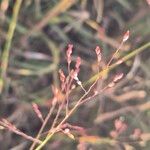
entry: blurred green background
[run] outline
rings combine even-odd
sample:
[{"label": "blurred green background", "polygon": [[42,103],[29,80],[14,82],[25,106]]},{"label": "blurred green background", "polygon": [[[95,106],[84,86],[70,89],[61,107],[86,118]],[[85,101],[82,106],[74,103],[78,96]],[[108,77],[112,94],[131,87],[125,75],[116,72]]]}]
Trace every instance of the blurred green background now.
[{"label": "blurred green background", "polygon": [[[1,66],[0,89],[1,93],[0,98],[0,118],[5,117],[17,126],[21,130],[30,135],[35,136],[41,125],[41,124],[32,109],[31,102],[39,103],[42,112],[45,116],[50,106],[51,99],[53,95],[51,89],[51,85],[60,86],[58,71],[61,67],[67,75],[66,55],[66,49],[68,44],[74,44],[72,68],[78,55],[82,58],[82,64],[79,77],[82,82],[85,82],[97,73],[97,64],[95,52],[95,47],[100,46],[102,50],[101,70],[105,66],[112,55],[119,46],[126,31],[130,29],[130,38],[122,47],[120,52],[115,59],[128,55],[133,50],[142,46],[148,44],[144,51],[133,58],[125,62],[111,71],[109,75],[99,82],[99,88],[101,88],[111,81],[116,73],[121,72],[125,74],[124,78],[113,88],[103,93],[93,101],[85,104],[72,116],[69,122],[83,127],[89,135],[85,138],[77,133],[73,133],[78,137],[76,141],[71,140],[64,135],[56,135],[45,149],[70,150],[74,149],[83,150],[103,150],[116,149],[120,150],[124,149],[129,150],[149,150],[150,141],[150,105],[149,100],[150,92],[150,43],[150,6],[146,0],[23,0],[0,0],[0,60]],[[3,150],[8,149],[17,150],[17,146],[21,146],[20,150],[27,149],[31,143],[16,135],[7,131],[0,131],[0,145]],[[127,132],[119,137],[120,139],[114,143],[110,133],[114,128],[114,120],[121,116],[124,118],[128,126]],[[144,140],[134,141],[130,141],[129,137],[135,128],[140,128],[144,135]],[[77,92],[73,95],[73,99],[79,98],[82,92]],[[101,118],[101,114],[105,116],[107,112],[115,116]],[[70,105],[74,104],[72,101]]]}]

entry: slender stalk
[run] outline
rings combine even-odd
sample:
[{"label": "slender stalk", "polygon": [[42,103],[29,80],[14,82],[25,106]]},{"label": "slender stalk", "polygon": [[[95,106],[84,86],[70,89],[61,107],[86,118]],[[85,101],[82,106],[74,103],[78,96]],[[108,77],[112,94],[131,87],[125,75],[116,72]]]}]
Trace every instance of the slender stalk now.
[{"label": "slender stalk", "polygon": [[[45,145],[52,137],[57,131],[58,130],[60,129],[62,124],[69,118],[80,105],[81,104],[83,99],[88,95],[94,86],[97,82],[100,77],[101,77],[107,72],[111,70],[120,64],[117,63],[115,63],[111,65],[99,73],[97,74],[88,81],[89,82],[90,80],[90,84],[92,82],[94,82],[87,92],[80,98],[76,104],[68,113],[68,115],[66,115],[64,119],[59,123],[57,127],[53,129],[51,133],[49,133],[45,139],[43,141],[35,150],[41,150]],[[126,56],[121,59],[122,61],[123,62],[124,62],[129,59],[136,55],[137,54],[141,52],[147,48],[150,47],[150,42],[148,43],[143,46],[139,48],[134,50],[134,51],[130,53]]]},{"label": "slender stalk", "polygon": [[20,8],[21,6],[22,0],[16,0],[14,5],[12,19],[10,23],[7,35],[6,44],[5,42],[4,49],[2,54],[1,63],[1,67],[0,76],[1,80],[0,89],[0,93],[2,92],[4,85],[4,79],[5,81],[8,66],[9,58],[10,49],[11,45],[15,30],[16,26],[19,13]]},{"label": "slender stalk", "polygon": [[52,128],[54,128],[56,124],[62,109],[63,109],[64,104],[64,100],[60,105],[58,109],[57,113],[52,124],[50,131],[54,129]]},{"label": "slender stalk", "polygon": [[1,124],[3,128],[4,126],[4,128],[9,130],[14,133],[23,137],[26,139],[36,143],[39,143],[40,145],[41,141],[26,134],[19,130],[13,125],[5,119],[5,121],[0,121],[0,126]]},{"label": "slender stalk", "polygon": [[110,66],[111,63],[116,55],[119,51],[123,45],[123,41],[122,41],[119,47],[115,52],[109,61],[107,65],[107,67]]},{"label": "slender stalk", "polygon": [[[45,127],[52,114],[54,109],[55,109],[56,103],[54,103],[50,109],[49,112],[44,120],[44,121],[36,137],[36,139],[39,139],[41,135],[41,134]],[[36,144],[36,142],[33,142],[30,148],[30,150],[33,150]]]},{"label": "slender stalk", "polygon": [[[150,48],[150,42],[149,42],[145,44],[144,45],[134,50],[131,50],[131,52],[119,60],[123,61],[122,62],[122,63],[132,58],[133,57],[146,49]],[[109,71],[120,65],[121,64],[115,63],[113,63],[113,64],[108,67],[108,68],[103,70],[90,78],[88,81],[83,84],[83,85],[87,85],[93,82],[97,79],[98,76],[102,76]]]},{"label": "slender stalk", "polygon": [[41,150],[51,138],[55,133],[56,132],[56,128],[51,134],[48,134],[48,135],[45,139],[35,150]]},{"label": "slender stalk", "polygon": [[[66,107],[66,116],[69,110],[69,90],[70,86],[69,82],[70,74],[70,65],[68,63],[68,75],[69,73],[66,83],[67,81],[66,85],[67,83],[66,92],[66,102],[67,100]],[[71,80],[71,79],[70,78],[70,80]]]},{"label": "slender stalk", "polygon": [[76,104],[68,113],[64,118],[58,125],[57,127],[52,130],[52,133],[51,131],[43,141],[35,150],[41,150],[41,147],[42,149],[45,145],[52,137],[61,127],[64,122],[75,112],[73,111],[77,111],[76,110],[80,105],[80,104],[84,98],[88,95],[95,85],[97,83],[98,79],[91,85],[91,86],[87,92],[80,98]]}]

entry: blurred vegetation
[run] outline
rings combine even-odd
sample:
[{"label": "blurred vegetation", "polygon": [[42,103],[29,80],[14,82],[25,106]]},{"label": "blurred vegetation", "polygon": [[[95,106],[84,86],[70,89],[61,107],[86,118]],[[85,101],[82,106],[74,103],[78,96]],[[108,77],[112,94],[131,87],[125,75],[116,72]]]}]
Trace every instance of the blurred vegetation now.
[{"label": "blurred vegetation", "polygon": [[[67,75],[66,55],[65,54],[67,45],[70,43],[74,45],[73,56],[73,63],[79,55],[82,59],[82,64],[79,76],[82,82],[91,81],[93,76],[97,73],[97,63],[94,49],[98,45],[101,47],[103,55],[102,56],[101,69],[104,68],[111,56],[121,43],[124,33],[130,29],[130,38],[123,46],[121,51],[115,59],[121,58],[125,58],[125,62],[118,66],[113,68],[99,84],[99,89],[105,86],[113,77],[117,72],[123,72],[125,75],[124,79],[117,84],[114,88],[108,90],[91,102],[84,104],[72,117],[68,122],[84,127],[89,135],[85,138],[77,133],[73,133],[78,137],[75,141],[66,138],[65,135],[56,135],[51,142],[47,145],[46,149],[65,149],[63,150],[77,149],[82,150],[83,146],[85,150],[92,149],[100,150],[107,149],[138,149],[149,150],[150,141],[150,137],[141,141],[132,142],[124,140],[115,141],[110,136],[110,132],[114,127],[113,123],[116,118],[123,116],[128,124],[127,138],[135,128],[140,128],[143,133],[150,134],[150,111],[149,107],[150,85],[150,50],[150,30],[149,26],[150,22],[150,7],[147,0],[136,1],[124,0],[44,0],[0,0],[0,61],[1,65],[0,72],[0,117],[7,118],[25,132],[35,136],[41,125],[30,106],[32,102],[39,103],[43,114],[46,114],[50,105],[52,96],[51,88],[52,84],[59,87],[59,78],[58,71],[61,67]],[[3,150],[12,148],[18,145],[23,145],[22,149],[26,149],[31,144],[11,133],[0,131],[0,142]],[[140,50],[134,58],[126,60],[135,49]],[[101,118],[101,115],[106,115],[110,112],[115,116]],[[77,99],[81,93],[77,91],[78,95],[74,95],[72,99]],[[8,142],[2,142],[7,139]]]}]

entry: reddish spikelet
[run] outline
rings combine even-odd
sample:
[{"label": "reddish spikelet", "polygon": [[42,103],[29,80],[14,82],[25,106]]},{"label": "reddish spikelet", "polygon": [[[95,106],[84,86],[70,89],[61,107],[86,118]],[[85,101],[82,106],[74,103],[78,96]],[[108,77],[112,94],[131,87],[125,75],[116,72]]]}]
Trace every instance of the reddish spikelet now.
[{"label": "reddish spikelet", "polygon": [[66,78],[63,71],[60,69],[59,71],[59,75],[61,83],[61,89],[63,90],[65,88],[65,84]]},{"label": "reddish spikelet", "polygon": [[60,77],[60,81],[64,83],[66,78],[63,71],[60,69],[59,72]]},{"label": "reddish spikelet", "polygon": [[74,45],[70,44],[69,43],[68,48],[66,52],[67,59],[67,63],[70,64],[71,62],[71,57],[73,46]]},{"label": "reddish spikelet", "polygon": [[95,51],[98,56],[101,52],[100,47],[98,45],[95,50]]},{"label": "reddish spikelet", "polygon": [[80,70],[81,60],[81,58],[79,57],[77,57],[75,68],[76,68],[73,74],[79,75],[78,74]]},{"label": "reddish spikelet", "polygon": [[80,69],[79,68],[81,64],[81,58],[79,57],[77,57],[75,68],[76,66],[76,69]]},{"label": "reddish spikelet", "polygon": [[114,138],[117,138],[118,136],[118,135],[117,131],[114,130],[110,132],[110,136]]},{"label": "reddish spikelet", "polygon": [[71,87],[71,91],[72,90],[76,88],[76,85],[74,83]]},{"label": "reddish spikelet", "polygon": [[119,134],[125,131],[127,128],[128,127],[126,123],[123,121],[119,119],[116,119],[114,123],[116,132]]},{"label": "reddish spikelet", "polygon": [[14,131],[18,129],[12,124],[10,122],[3,118],[2,121],[4,123],[5,127],[7,127],[9,130],[14,132]]},{"label": "reddish spikelet", "polygon": [[58,103],[64,101],[65,100],[65,96],[62,92],[61,90],[54,86],[52,86],[52,91],[54,96],[53,100],[54,99],[56,104],[57,101]]},{"label": "reddish spikelet", "polygon": [[69,128],[67,128],[62,132],[65,134],[70,138],[74,140],[75,140],[75,138],[73,134],[72,135]]},{"label": "reddish spikelet", "polygon": [[39,109],[38,105],[36,103],[32,103],[33,110],[34,110],[38,117],[43,123],[44,121],[41,111]]},{"label": "reddish spikelet", "polygon": [[112,82],[108,84],[109,89],[110,88],[115,86],[115,84],[116,83]]},{"label": "reddish spikelet", "polygon": [[52,85],[52,91],[54,95],[54,98],[58,93],[58,88]]},{"label": "reddish spikelet", "polygon": [[123,123],[124,122],[119,119],[116,119],[114,123],[115,127],[115,130],[118,131],[122,128]]},{"label": "reddish spikelet", "polygon": [[98,62],[102,61],[101,60],[101,50],[99,46],[97,46],[95,50],[97,57]]},{"label": "reddish spikelet", "polygon": [[98,90],[94,90],[94,95],[97,95],[98,94]]},{"label": "reddish spikelet", "polygon": [[126,42],[128,39],[130,35],[130,31],[129,30],[124,34],[123,38],[123,42]]},{"label": "reddish spikelet", "polygon": [[132,136],[134,139],[139,139],[141,137],[142,133],[141,129],[137,128],[135,129],[134,130],[134,134],[133,132]]},{"label": "reddish spikelet", "polygon": [[72,69],[70,74],[73,79],[78,80],[78,72],[79,71],[75,70]]},{"label": "reddish spikelet", "polygon": [[124,74],[123,73],[119,73],[121,74],[116,75],[114,79],[113,78],[113,82],[117,82],[119,80],[123,78]]},{"label": "reddish spikelet", "polygon": [[77,71],[77,69],[72,73],[72,77],[75,81],[76,79],[76,82],[84,91],[86,94],[86,91],[83,86],[81,81],[79,80],[78,76],[78,72],[79,68]]}]

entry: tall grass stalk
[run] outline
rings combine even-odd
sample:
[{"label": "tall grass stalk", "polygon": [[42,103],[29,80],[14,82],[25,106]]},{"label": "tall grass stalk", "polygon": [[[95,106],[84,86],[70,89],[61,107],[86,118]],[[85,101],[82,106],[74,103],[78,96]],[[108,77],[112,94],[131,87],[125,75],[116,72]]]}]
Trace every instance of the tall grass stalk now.
[{"label": "tall grass stalk", "polygon": [[5,83],[6,76],[8,65],[9,59],[10,49],[12,42],[16,26],[18,18],[19,12],[21,6],[22,0],[16,0],[14,5],[12,19],[10,23],[9,28],[7,33],[7,37],[6,42],[4,46],[4,48],[1,58],[0,79],[0,93],[2,92],[4,85],[4,81]]}]

